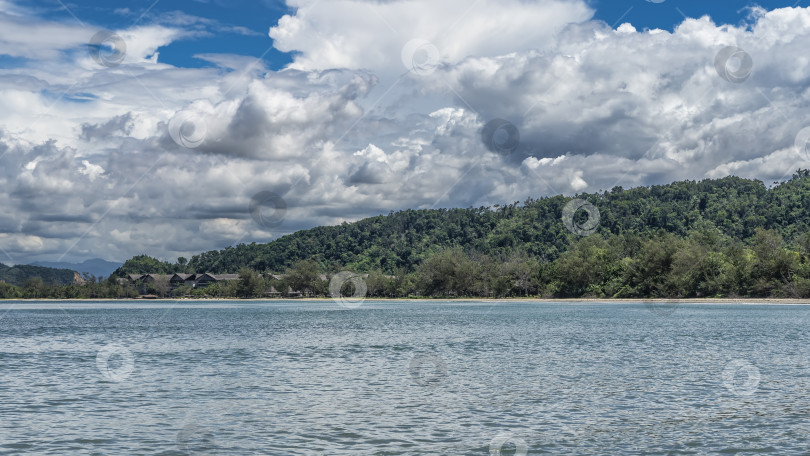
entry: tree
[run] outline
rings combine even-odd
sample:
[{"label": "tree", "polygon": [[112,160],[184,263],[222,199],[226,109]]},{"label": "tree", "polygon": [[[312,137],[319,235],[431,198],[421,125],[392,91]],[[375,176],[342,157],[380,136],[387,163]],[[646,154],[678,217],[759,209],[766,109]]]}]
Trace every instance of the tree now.
[{"label": "tree", "polygon": [[783,296],[793,294],[792,282],[799,265],[799,253],[783,249],[783,240],[779,233],[773,230],[765,230],[760,228],[756,230],[752,248],[756,256],[756,261],[753,268],[752,275],[755,282],[754,291],[757,295],[766,296],[772,295]]},{"label": "tree", "polygon": [[19,288],[10,284],[5,283],[0,281],[0,298],[5,299],[12,299],[21,297],[21,293]]},{"label": "tree", "polygon": [[138,255],[127,261],[113,273],[114,276],[119,277],[124,277],[128,274],[168,274],[173,273],[175,268],[167,262],[161,261],[146,255]]},{"label": "tree", "polygon": [[168,277],[157,277],[154,281],[149,283],[148,290],[149,292],[157,295],[162,298],[166,297],[171,289]]},{"label": "tree", "polygon": [[372,271],[365,280],[367,288],[367,295],[371,297],[380,297],[385,296],[388,284],[392,279],[388,278],[378,271]]},{"label": "tree", "polygon": [[500,270],[502,275],[507,279],[509,286],[507,294],[512,295],[518,294],[522,296],[528,296],[537,292],[539,285],[539,278],[540,266],[537,258],[530,257],[524,254],[514,254],[506,261],[501,263]]},{"label": "tree", "polygon": [[34,277],[26,280],[23,286],[24,293],[25,297],[30,298],[40,298],[45,297],[47,292],[47,288],[42,278],[38,277]]},{"label": "tree", "polygon": [[294,291],[299,291],[305,294],[312,294],[317,291],[319,291],[323,288],[322,281],[320,277],[321,269],[318,263],[310,259],[297,261],[292,267],[287,270],[285,280],[287,284]]},{"label": "tree", "polygon": [[611,250],[603,238],[597,234],[582,238],[576,242],[569,251],[565,252],[557,261],[557,279],[561,286],[560,292],[565,296],[581,296],[586,294],[596,296],[612,295],[613,291],[606,293],[605,286],[617,273],[621,268],[615,252]]},{"label": "tree", "polygon": [[242,298],[261,297],[265,290],[266,286],[264,278],[258,273],[249,268],[244,267],[239,270],[239,281],[236,290],[237,296]]},{"label": "tree", "polygon": [[670,274],[675,255],[681,247],[681,240],[670,233],[659,231],[654,237],[642,242],[641,247],[637,254],[625,261],[626,269],[623,288],[617,297],[665,297],[670,296],[670,290],[665,289],[668,283],[667,278]]},{"label": "tree", "polygon": [[475,265],[465,253],[459,248],[451,248],[431,255],[420,265],[417,272],[424,296],[446,296],[453,295],[462,296],[469,295],[473,287],[477,273]]}]

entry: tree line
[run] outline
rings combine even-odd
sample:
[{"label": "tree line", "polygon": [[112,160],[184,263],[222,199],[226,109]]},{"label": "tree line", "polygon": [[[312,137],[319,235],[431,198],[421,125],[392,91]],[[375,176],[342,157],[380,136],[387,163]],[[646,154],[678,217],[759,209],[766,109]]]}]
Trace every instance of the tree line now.
[{"label": "tree line", "polygon": [[[193,272],[240,273],[240,281],[221,283],[199,290],[173,290],[187,296],[233,297],[259,297],[272,287],[282,292],[292,289],[311,296],[329,295],[329,276],[345,269],[362,275],[369,297],[605,297],[626,298],[663,297],[810,297],[810,171],[800,169],[792,178],[768,188],[763,182],[735,177],[630,189],[617,188],[594,194],[576,195],[597,207],[600,217],[597,233],[583,237],[566,230],[560,215],[569,198],[558,196],[488,208],[407,210],[336,226],[300,231],[266,244],[244,244],[168,262],[141,255],[129,260],[108,281],[48,287],[26,282],[23,287],[0,286],[0,296],[27,297],[51,292],[54,298],[84,292],[102,297],[127,296],[131,291],[114,280],[127,274]],[[277,280],[271,273],[285,276]]]}]

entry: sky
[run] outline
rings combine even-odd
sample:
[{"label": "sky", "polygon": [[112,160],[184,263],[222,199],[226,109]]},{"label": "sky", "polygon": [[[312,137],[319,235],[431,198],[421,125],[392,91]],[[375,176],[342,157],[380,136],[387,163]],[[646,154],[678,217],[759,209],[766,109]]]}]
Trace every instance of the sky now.
[{"label": "sky", "polygon": [[301,229],[343,223],[402,209],[488,206],[541,197],[736,175],[772,183],[789,177],[797,168],[810,168],[810,1],[713,2],[684,0],[117,0],[0,0],[0,185],[0,262],[7,264],[99,258],[121,261],[141,253],[167,260],[242,243],[266,242]]}]

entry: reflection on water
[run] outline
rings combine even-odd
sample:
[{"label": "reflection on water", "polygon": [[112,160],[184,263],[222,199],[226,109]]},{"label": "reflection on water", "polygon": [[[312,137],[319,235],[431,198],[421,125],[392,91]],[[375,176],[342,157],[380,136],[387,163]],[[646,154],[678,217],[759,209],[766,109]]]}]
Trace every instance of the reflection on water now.
[{"label": "reflection on water", "polygon": [[366,302],[356,310],[328,302],[210,302],[200,303],[4,303],[0,305],[0,417],[0,454],[211,454],[388,455],[595,454],[807,453],[810,433],[807,416],[810,411],[807,318],[810,307],[800,306],[595,304],[399,302]]}]

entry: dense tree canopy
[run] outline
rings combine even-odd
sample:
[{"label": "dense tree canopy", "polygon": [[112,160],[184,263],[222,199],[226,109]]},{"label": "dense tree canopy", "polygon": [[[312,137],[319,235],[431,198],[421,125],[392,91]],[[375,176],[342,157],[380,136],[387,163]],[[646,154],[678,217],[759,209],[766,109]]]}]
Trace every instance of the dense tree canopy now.
[{"label": "dense tree canopy", "polygon": [[44,267],[24,265],[8,266],[0,263],[0,281],[13,285],[22,286],[27,280],[34,279],[39,279],[45,285],[64,285],[73,283],[75,276],[75,272],[68,269],[57,269]]},{"label": "dense tree canopy", "polygon": [[[234,273],[244,266],[259,271],[282,272],[300,260],[312,259],[327,269],[350,268],[363,272],[378,271],[391,275],[397,270],[414,271],[429,255],[442,250],[456,247],[489,255],[525,254],[543,261],[555,261],[579,237],[566,229],[561,219],[562,208],[571,198],[556,196],[500,206],[462,209],[406,210],[337,226],[319,227],[294,233],[265,244],[244,244],[192,256],[187,265],[147,264],[144,257],[133,258],[122,267],[122,272],[173,272],[184,269],[190,272]],[[662,230],[683,239],[694,229],[713,227],[722,235],[743,242],[753,238],[757,229],[772,229],[791,243],[810,228],[810,177],[802,169],[794,178],[768,189],[762,182],[732,177],[715,180],[677,182],[673,184],[624,190],[620,186],[601,193],[577,195],[597,206],[601,215],[598,233],[604,237],[612,235],[637,235],[649,237]]]}]

